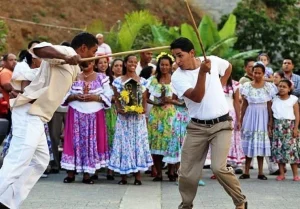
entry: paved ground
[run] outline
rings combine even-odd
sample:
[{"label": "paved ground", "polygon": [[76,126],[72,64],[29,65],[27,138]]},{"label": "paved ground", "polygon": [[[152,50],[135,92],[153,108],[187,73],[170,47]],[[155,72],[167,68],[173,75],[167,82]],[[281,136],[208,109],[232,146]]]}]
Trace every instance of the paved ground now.
[{"label": "paved ground", "polygon": [[[152,182],[150,177],[143,175],[143,186],[133,186],[134,177],[129,178],[129,185],[116,185],[120,178],[117,176],[115,181],[107,182],[104,174],[100,174],[100,180],[94,185],[86,185],[81,183],[82,176],[78,175],[75,183],[69,184],[62,183],[65,176],[65,172],[61,170],[60,174],[51,174],[48,178],[39,180],[21,209],[176,209],[180,201],[180,196],[178,191],[178,187],[175,183],[167,181],[167,177],[162,183]],[[257,170],[251,170],[251,179],[241,181],[243,191],[249,200],[249,209],[300,209],[300,182],[293,182],[291,172],[289,169],[287,175],[287,180],[283,182],[277,182],[274,176],[268,176],[270,180],[264,181],[256,179],[257,174]],[[211,170],[204,170],[204,180],[206,183],[206,187],[199,187],[197,195],[195,199],[195,209],[233,209],[234,206],[230,198],[216,180],[210,180]]]}]

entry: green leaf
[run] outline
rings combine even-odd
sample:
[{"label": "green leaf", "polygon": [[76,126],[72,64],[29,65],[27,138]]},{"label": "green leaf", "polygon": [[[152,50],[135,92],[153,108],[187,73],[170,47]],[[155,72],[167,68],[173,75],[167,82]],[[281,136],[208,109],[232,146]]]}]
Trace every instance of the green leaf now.
[{"label": "green leaf", "polygon": [[[155,45],[169,45],[173,40],[177,38],[175,33],[171,33],[169,29],[168,30],[166,26],[162,26],[152,25],[151,28],[152,33],[154,38],[153,43]],[[180,34],[177,31],[178,35]]]},{"label": "green leaf", "polygon": [[197,36],[192,26],[186,23],[185,23],[181,25],[181,36],[189,39],[193,44],[195,48],[196,54],[196,55],[200,55],[201,54],[201,50],[199,42],[197,38]]},{"label": "green leaf", "polygon": [[228,60],[243,59],[249,58],[252,57],[257,57],[259,52],[262,50],[259,49],[254,49],[256,50],[251,50],[243,52],[241,52],[232,56],[228,58]]},{"label": "green leaf", "polygon": [[220,57],[224,57],[225,53],[227,53],[223,51],[228,51],[228,48],[234,47],[233,46],[237,41],[237,37],[233,37],[225,39],[224,39],[214,44],[206,50],[207,54],[213,54]]},{"label": "green leaf", "polygon": [[236,16],[232,14],[230,14],[229,18],[228,18],[223,27],[219,32],[219,35],[221,39],[225,39],[231,37],[235,35],[236,27]]},{"label": "green leaf", "polygon": [[203,43],[205,49],[207,49],[214,44],[221,40],[219,34],[216,24],[213,21],[209,16],[206,15],[203,17],[198,29]]},{"label": "green leaf", "polygon": [[118,40],[119,40],[121,51],[126,51],[132,49],[133,44],[139,32],[143,26],[150,25],[160,25],[160,23],[156,17],[148,12],[149,11],[139,11],[137,12],[133,12],[129,14],[127,14],[119,32]]}]

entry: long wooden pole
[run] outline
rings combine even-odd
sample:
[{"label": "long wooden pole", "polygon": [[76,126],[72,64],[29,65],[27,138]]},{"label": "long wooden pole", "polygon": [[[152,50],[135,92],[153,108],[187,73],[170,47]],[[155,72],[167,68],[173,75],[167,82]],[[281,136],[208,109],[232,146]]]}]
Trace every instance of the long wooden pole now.
[{"label": "long wooden pole", "polygon": [[201,39],[201,37],[196,24],[195,21],[195,20],[192,14],[189,4],[187,0],[184,0],[186,4],[186,6],[188,10],[189,14],[193,24],[193,27],[196,33],[198,40],[200,44],[201,50],[205,61],[207,59],[206,56],[206,54],[204,48],[203,43]]},{"label": "long wooden pole", "polygon": [[143,52],[152,51],[156,51],[161,50],[170,49],[170,46],[160,46],[162,47],[157,47],[144,49],[138,50],[133,50],[129,51],[121,52],[110,54],[98,56],[87,58],[83,58],[79,61],[85,62],[83,61],[90,61],[102,58],[111,57],[121,56],[130,54],[134,54]]}]

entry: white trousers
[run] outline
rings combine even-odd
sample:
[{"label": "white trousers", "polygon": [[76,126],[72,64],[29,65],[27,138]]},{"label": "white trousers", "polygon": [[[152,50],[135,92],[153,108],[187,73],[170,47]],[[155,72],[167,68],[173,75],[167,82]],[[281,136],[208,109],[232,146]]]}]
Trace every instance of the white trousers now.
[{"label": "white trousers", "polygon": [[3,165],[0,171],[0,202],[11,209],[19,209],[21,205],[26,198],[33,187],[47,168],[50,159],[49,152],[44,129],[44,125],[40,118],[36,116],[30,115],[27,113],[31,105],[30,103],[22,106],[14,108],[12,112],[13,136],[7,156],[4,159]]}]

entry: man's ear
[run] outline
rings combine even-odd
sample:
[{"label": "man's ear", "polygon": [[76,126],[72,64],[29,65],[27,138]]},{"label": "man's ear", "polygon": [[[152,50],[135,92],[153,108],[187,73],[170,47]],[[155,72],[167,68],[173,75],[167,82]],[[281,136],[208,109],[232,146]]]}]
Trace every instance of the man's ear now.
[{"label": "man's ear", "polygon": [[193,49],[188,53],[192,56],[190,57],[195,57],[195,50]]}]

